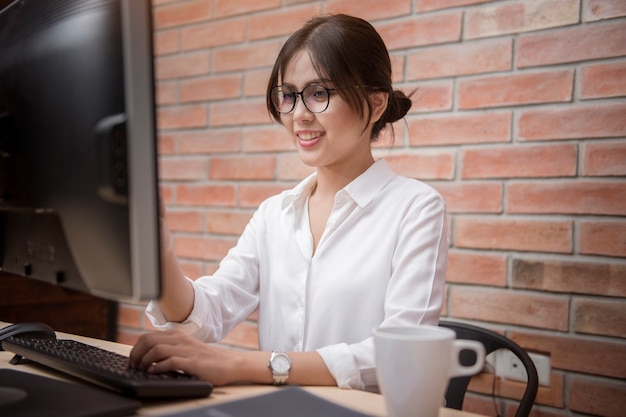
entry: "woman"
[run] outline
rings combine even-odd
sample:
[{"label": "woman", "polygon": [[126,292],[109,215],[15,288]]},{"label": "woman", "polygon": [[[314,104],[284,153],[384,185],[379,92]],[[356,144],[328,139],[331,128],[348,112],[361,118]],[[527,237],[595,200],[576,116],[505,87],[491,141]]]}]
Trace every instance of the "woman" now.
[{"label": "woman", "polygon": [[[292,189],[263,201],[234,248],[228,253],[213,276],[191,281],[181,271],[164,224],[164,279],[162,299],[149,305],[147,312],[154,325],[167,331],[142,335],[130,355],[131,365],[157,372],[179,369],[218,385],[240,382],[310,385],[332,385],[362,389],[376,384],[372,330],[378,326],[406,326],[420,324],[437,324],[443,298],[447,253],[445,205],[439,194],[421,182],[395,175],[384,160],[374,161],[371,145],[384,127],[406,116],[412,100],[391,86],[391,66],[387,49],[375,29],[363,19],[342,15],[314,18],[291,36],[280,51],[268,84],[267,105],[272,116],[288,130],[303,162],[317,171]],[[236,351],[205,343],[219,341],[258,308],[259,351]]]}]

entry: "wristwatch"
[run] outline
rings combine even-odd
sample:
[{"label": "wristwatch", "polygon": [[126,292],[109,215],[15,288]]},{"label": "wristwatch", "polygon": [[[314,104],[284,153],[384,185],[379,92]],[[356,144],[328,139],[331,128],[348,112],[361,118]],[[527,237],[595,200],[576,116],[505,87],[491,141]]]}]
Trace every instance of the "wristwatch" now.
[{"label": "wristwatch", "polygon": [[291,361],[288,355],[284,352],[272,352],[269,362],[269,367],[272,372],[274,385],[285,385],[289,377],[289,373],[291,366]]}]

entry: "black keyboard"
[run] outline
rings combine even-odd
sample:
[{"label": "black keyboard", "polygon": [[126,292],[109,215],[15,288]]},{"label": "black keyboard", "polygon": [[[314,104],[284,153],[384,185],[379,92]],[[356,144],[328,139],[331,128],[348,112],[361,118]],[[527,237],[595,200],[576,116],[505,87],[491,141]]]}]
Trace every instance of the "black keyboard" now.
[{"label": "black keyboard", "polygon": [[128,357],[110,351],[73,340],[55,339],[31,339],[10,337],[2,341],[3,349],[38,363],[99,385],[127,396],[139,398],[171,397],[206,397],[212,392],[212,385],[193,376],[177,372],[160,373],[155,374],[128,367]]}]

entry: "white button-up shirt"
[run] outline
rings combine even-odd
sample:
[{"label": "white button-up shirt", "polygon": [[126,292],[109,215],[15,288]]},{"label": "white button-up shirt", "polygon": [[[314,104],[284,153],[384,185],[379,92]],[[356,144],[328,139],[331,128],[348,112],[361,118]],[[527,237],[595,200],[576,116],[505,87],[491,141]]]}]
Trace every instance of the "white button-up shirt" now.
[{"label": "white button-up shirt", "polygon": [[364,388],[376,384],[372,330],[379,326],[402,326],[420,324],[437,324],[443,300],[448,249],[444,200],[433,188],[419,181],[396,175],[384,160],[378,160],[365,172],[336,194],[334,206],[315,253],[306,204],[316,182],[316,174],[311,175],[294,188],[269,198],[259,206],[234,248],[230,250],[214,274],[192,281],[195,291],[195,303],[189,318],[184,323],[168,323],[154,301],[146,309],[153,324],[158,327],[179,327],[208,342],[217,342],[258,308],[258,333],[260,349],[266,351],[318,351],[340,387]]}]

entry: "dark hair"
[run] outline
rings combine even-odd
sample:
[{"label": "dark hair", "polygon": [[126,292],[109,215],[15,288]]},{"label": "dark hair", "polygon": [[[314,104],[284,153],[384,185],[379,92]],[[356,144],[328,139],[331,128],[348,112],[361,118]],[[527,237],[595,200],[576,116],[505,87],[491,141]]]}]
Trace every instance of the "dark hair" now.
[{"label": "dark hair", "polygon": [[388,51],[381,37],[371,24],[363,19],[343,14],[314,17],[301,28],[290,36],[279,53],[269,79],[266,96],[266,105],[273,119],[282,124],[280,114],[271,103],[270,92],[282,79],[285,69],[295,54],[306,49],[310,56],[316,71],[321,78],[329,78],[340,96],[355,109],[360,116],[371,114],[371,106],[367,97],[369,91],[382,91],[389,94],[387,109],[378,121],[374,123],[371,139],[375,140],[381,131],[388,123],[392,123],[404,117],[412,105],[411,99],[401,91],[392,89],[391,64]]}]

